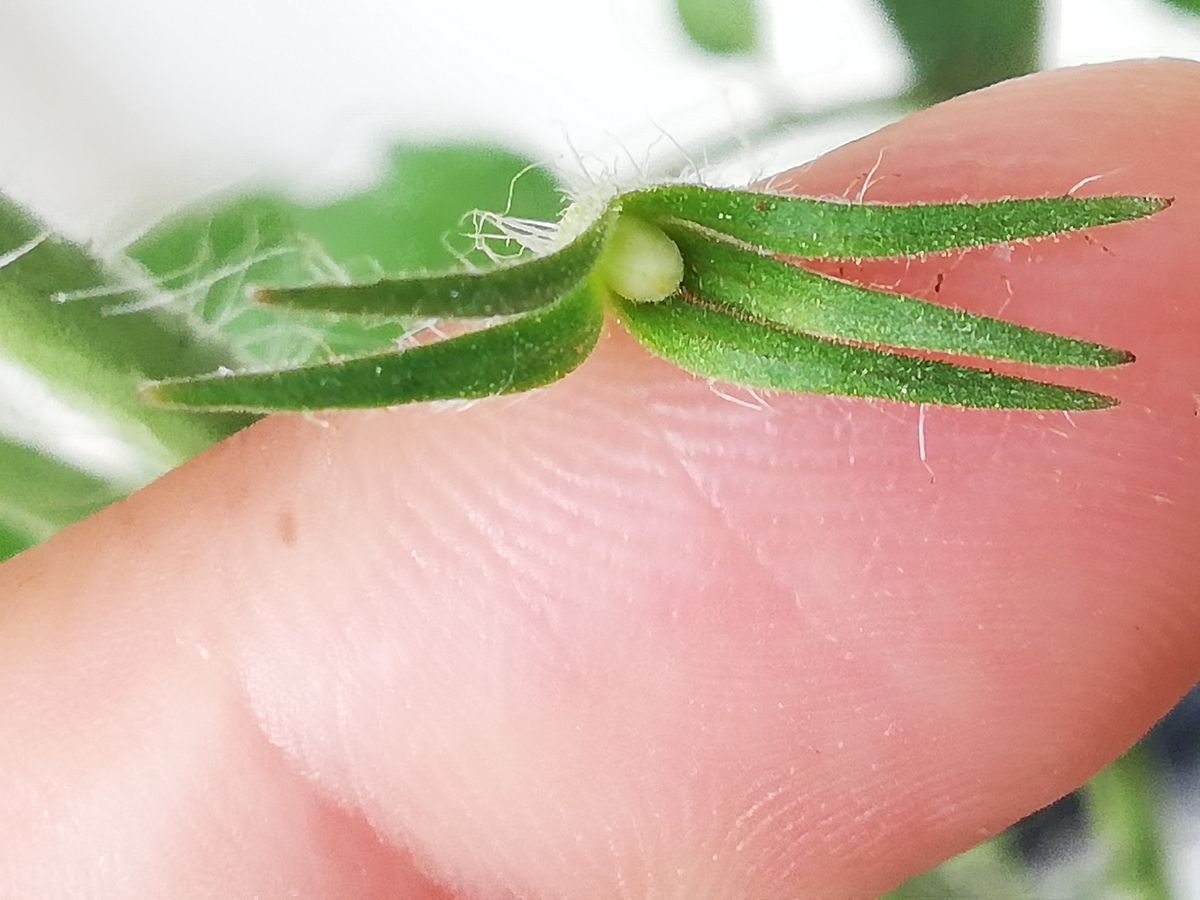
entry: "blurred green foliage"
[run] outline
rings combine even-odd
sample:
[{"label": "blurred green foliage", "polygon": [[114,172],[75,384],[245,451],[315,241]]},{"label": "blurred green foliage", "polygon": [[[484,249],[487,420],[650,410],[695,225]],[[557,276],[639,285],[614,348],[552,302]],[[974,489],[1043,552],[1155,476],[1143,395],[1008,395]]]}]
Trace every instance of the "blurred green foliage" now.
[{"label": "blurred green foliage", "polygon": [[119,499],[123,492],[120,487],[78,469],[25,445],[0,438],[0,476],[3,489],[0,493],[0,561],[50,536],[56,531]]},{"label": "blurred green foliage", "polygon": [[555,183],[542,169],[533,169],[514,181],[528,165],[527,160],[496,148],[464,146],[403,146],[392,149],[381,177],[366,190],[322,204],[306,204],[270,191],[215,201],[172,217],[126,249],[178,303],[190,308],[196,318],[217,330],[235,351],[227,365],[295,363],[386,348],[404,331],[404,323],[370,324],[315,314],[301,315],[254,306],[245,297],[250,284],[292,285],[375,278],[379,275],[449,267],[458,263],[449,246],[478,262],[484,259],[459,235],[463,215],[474,208],[509,210],[515,215],[543,219],[555,219],[562,203]]},{"label": "blurred green foliage", "polygon": [[480,261],[469,240],[456,237],[462,216],[473,208],[504,209],[529,217],[554,219],[562,201],[555,181],[540,169],[520,176],[529,161],[491,146],[395,147],[379,180],[361,192],[323,204],[303,204],[269,192],[204,203],[154,228],[120,256],[101,262],[86,248],[58,238],[22,210],[0,198],[0,249],[13,256],[0,270],[0,353],[42,379],[58,398],[102,422],[123,439],[142,464],[142,475],[117,482],[76,470],[47,451],[0,439],[0,561],[103,506],[253,420],[247,416],[196,414],[147,406],[137,399],[137,388],[146,380],[259,363],[300,362],[314,356],[354,353],[389,346],[404,329],[404,324],[368,326],[321,317],[299,317],[251,306],[244,291],[254,281],[289,282],[452,266],[457,261],[447,244]]},{"label": "blurred green foliage", "polygon": [[1032,896],[1031,887],[1022,868],[1013,855],[1006,837],[1001,836],[957,856],[937,868],[912,878],[886,896],[885,900],[1028,900]]},{"label": "blurred green foliage", "polygon": [[760,14],[755,0],[676,0],[677,13],[686,33],[697,46],[708,52],[721,55],[750,54],[758,48],[760,40]]},{"label": "blurred green foliage", "polygon": [[1042,13],[1040,0],[876,0],[905,42],[916,71],[918,93],[924,101],[936,101],[1036,70],[1039,63]]},{"label": "blurred green foliage", "polygon": [[108,307],[130,299],[127,279],[111,271],[86,248],[50,234],[43,225],[0,196],[0,249],[20,248],[0,271],[0,354],[45,381],[52,391],[88,414],[105,418],[152,467],[169,466],[199,451],[240,424],[229,417],[208,417],[148,408],[137,399],[136,390],[142,380],[217,367],[224,357],[222,345],[170,309],[139,316],[106,315]]}]

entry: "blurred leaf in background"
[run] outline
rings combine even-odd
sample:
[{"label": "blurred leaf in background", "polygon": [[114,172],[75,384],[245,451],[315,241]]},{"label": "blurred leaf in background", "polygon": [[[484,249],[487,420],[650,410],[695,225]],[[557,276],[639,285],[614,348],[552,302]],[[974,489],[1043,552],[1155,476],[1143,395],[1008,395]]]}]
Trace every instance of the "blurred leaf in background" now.
[{"label": "blurred leaf in background", "polygon": [[46,538],[56,531],[118,499],[123,493],[109,482],[79,470],[30,447],[0,438],[0,475],[3,479],[0,494],[0,561]]},{"label": "blurred leaf in background", "polygon": [[[135,391],[143,379],[219,366],[225,355],[223,345],[198,331],[177,310],[157,310],[141,316],[106,316],[106,305],[127,301],[136,294],[127,281],[106,268],[88,249],[60,238],[22,210],[0,197],[0,251],[5,254],[0,273],[0,356],[41,380],[57,398],[94,418],[106,421],[144,462],[147,475],[190,456],[237,427],[244,420],[232,417],[205,417],[152,409],[139,402]],[[21,423],[0,423],[13,426],[19,432]]]},{"label": "blurred leaf in background", "polygon": [[1039,64],[1042,21],[1041,0],[876,0],[904,41],[916,70],[917,91],[922,101],[932,102],[1035,71]]},{"label": "blurred leaf in background", "polygon": [[1163,0],[1168,4],[1184,11],[1200,14],[1200,0]]},{"label": "blurred leaf in background", "polygon": [[541,170],[528,170],[528,161],[496,147],[456,146],[395,148],[384,175],[368,190],[322,205],[304,205],[270,193],[238,198],[186,212],[151,230],[121,255],[102,264],[89,249],[61,239],[16,206],[0,200],[0,356],[41,381],[55,398],[116,434],[129,460],[122,475],[86,473],[63,461],[49,431],[31,448],[21,422],[0,422],[0,560],[113,501],[253,420],[246,416],[194,414],[145,406],[135,391],[143,381],[258,363],[300,362],[314,356],[360,352],[390,346],[404,330],[404,323],[369,326],[320,317],[308,320],[251,306],[244,290],[253,281],[288,282],[320,280],[454,266],[457,254],[485,261],[466,238],[454,239],[464,214],[473,209],[509,210],[515,215],[554,220],[562,201],[555,182]]},{"label": "blurred leaf in background", "polygon": [[322,205],[306,205],[273,193],[244,196],[190,210],[165,222],[127,248],[128,255],[142,265],[161,286],[166,302],[188,306],[199,320],[218,331],[236,352],[231,365],[297,364],[317,358],[383,349],[403,333],[404,323],[371,324],[319,315],[297,315],[254,306],[246,300],[246,287],[254,283],[291,285],[373,278],[408,271],[445,268],[458,263],[446,242],[476,262],[487,261],[463,239],[455,239],[464,214],[475,208],[509,212],[518,216],[555,220],[562,201],[554,181],[541,169],[527,170],[528,161],[495,148],[463,146],[394,148],[382,178],[366,191]]},{"label": "blurred leaf in background", "polygon": [[686,33],[696,45],[707,52],[723,55],[741,55],[753,53],[759,46],[759,12],[755,0],[676,0],[677,13]]}]

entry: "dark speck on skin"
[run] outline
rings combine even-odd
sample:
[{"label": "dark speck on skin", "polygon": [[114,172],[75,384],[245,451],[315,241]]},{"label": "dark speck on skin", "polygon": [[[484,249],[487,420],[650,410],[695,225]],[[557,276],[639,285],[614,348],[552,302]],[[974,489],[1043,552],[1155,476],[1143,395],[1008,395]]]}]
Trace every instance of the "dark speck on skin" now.
[{"label": "dark speck on skin", "polygon": [[295,514],[290,510],[285,510],[279,514],[277,521],[277,532],[282,543],[286,546],[290,547],[295,545],[297,541],[297,526]]}]

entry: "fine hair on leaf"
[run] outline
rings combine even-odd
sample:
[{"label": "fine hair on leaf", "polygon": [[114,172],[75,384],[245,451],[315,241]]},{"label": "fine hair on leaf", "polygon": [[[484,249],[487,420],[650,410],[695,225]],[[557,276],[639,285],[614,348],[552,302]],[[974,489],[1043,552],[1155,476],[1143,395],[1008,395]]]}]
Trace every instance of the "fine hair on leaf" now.
[{"label": "fine hair on leaf", "polygon": [[416,315],[455,318],[514,317],[485,329],[413,349],[344,358],[298,368],[178,378],[148,386],[143,396],[157,403],[216,410],[289,411],[385,406],[425,400],[486,397],[545,385],[577,368],[597,343],[606,307],[649,349],[695,375],[772,390],[994,409],[1091,410],[1116,405],[1113,397],[917,355],[932,352],[1060,367],[1106,367],[1132,362],[1132,353],[1073,337],[1057,335],[892,292],[870,288],[803,268],[782,256],[805,258],[901,257],[1031,239],[1143,218],[1169,206],[1169,199],[1133,196],[1032,198],[986,202],[894,205],[852,203],[685,185],[664,185],[571,206],[558,226],[562,238],[553,251],[482,270],[386,277],[366,283],[259,289],[259,299],[281,307],[371,319],[395,319]]},{"label": "fine hair on leaf", "polygon": [[618,300],[619,317],[635,337],[655,353],[694,374],[745,386],[800,393],[823,394],[995,409],[1086,410],[1114,406],[1113,398],[1082,390],[1041,383],[933,360],[841,343],[773,327],[680,299],[658,304],[637,304]]},{"label": "fine hair on leaf", "polygon": [[424,346],[287,370],[231,374],[219,373],[188,379],[158,382],[143,389],[144,399],[162,405],[260,412],[383,407],[419,401],[479,398],[529,390],[557,381],[571,372],[589,355],[599,337],[603,321],[603,308],[596,292],[585,280],[550,305],[485,329]]},{"label": "fine hair on leaf", "polygon": [[1147,216],[1164,209],[1171,201],[1157,197],[1116,196],[1089,198],[1059,197],[1002,200],[979,203],[939,203],[889,204],[855,203],[684,185],[665,185],[631,193],[622,199],[624,209],[654,221],[689,223],[752,246],[797,257],[854,259],[910,256],[1035,238],[1123,222]]}]

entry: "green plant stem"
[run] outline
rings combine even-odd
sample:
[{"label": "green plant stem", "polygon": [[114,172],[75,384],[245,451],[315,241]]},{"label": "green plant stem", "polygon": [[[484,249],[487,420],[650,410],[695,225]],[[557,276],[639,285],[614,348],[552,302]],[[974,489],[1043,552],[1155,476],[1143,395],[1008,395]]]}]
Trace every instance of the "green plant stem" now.
[{"label": "green plant stem", "polygon": [[1094,836],[1111,855],[1106,871],[1108,892],[1134,900],[1169,900],[1172,896],[1166,871],[1164,850],[1157,810],[1158,789],[1151,762],[1142,746],[1138,745],[1097,775],[1085,789],[1086,803]]}]

